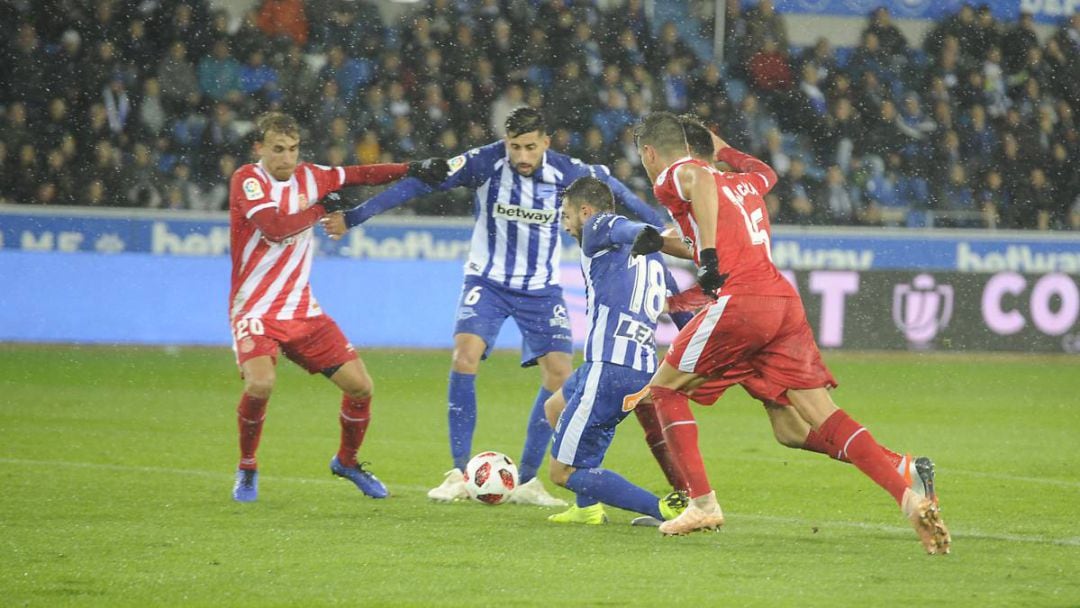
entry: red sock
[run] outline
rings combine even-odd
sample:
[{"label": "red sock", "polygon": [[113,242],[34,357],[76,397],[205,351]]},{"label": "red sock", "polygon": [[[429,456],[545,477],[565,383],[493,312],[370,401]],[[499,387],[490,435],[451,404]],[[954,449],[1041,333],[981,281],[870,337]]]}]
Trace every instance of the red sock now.
[{"label": "red sock", "polygon": [[244,393],[240,401],[237,410],[241,457],[239,469],[252,470],[257,469],[256,452],[261,436],[268,399],[257,398]]},{"label": "red sock", "polygon": [[[838,453],[830,450],[824,439],[818,431],[811,429],[808,434],[801,449],[814,452],[825,454],[834,459],[843,462],[851,462],[846,454]],[[884,446],[880,446],[883,453],[888,458],[894,469],[898,469],[903,459],[902,455],[889,449]]]},{"label": "red sock", "polygon": [[645,433],[645,439],[656,460],[672,487],[677,490],[688,491],[689,485],[674,459],[668,447],[653,404],[649,403],[639,404],[635,407],[635,414]]},{"label": "red sock", "polygon": [[347,467],[354,466],[357,462],[356,456],[358,449],[362,443],[369,424],[371,396],[360,399],[354,399],[343,395],[339,417],[341,428],[341,440],[339,450],[337,455],[340,462]]},{"label": "red sock", "polygon": [[688,485],[690,498],[695,498],[706,495],[711,491],[698,445],[698,427],[690,410],[687,396],[667,388],[651,387],[651,392],[657,416],[669,450]]},{"label": "red sock", "polygon": [[830,455],[835,453],[838,460],[846,458],[876,483],[890,493],[899,504],[908,485],[892,464],[881,447],[864,427],[852,419],[842,410],[837,410],[819,427],[818,432],[828,447]]}]

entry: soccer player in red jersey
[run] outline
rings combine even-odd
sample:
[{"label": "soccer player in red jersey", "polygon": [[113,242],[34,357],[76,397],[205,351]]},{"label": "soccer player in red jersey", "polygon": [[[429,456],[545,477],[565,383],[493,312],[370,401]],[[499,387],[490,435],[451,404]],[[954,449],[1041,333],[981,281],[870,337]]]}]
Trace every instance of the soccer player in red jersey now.
[{"label": "soccer player in red jersey", "polygon": [[332,473],[352,481],[364,493],[376,499],[388,496],[385,486],[355,459],[370,419],[372,381],[360,359],[335,322],[322,311],[310,290],[309,279],[314,246],[313,225],[328,213],[343,211],[353,207],[335,194],[341,187],[364,184],[383,184],[408,175],[440,183],[449,172],[445,160],[435,159],[412,163],[338,167],[326,167],[299,161],[300,130],[296,121],[283,113],[269,113],[258,119],[255,151],[260,161],[240,167],[230,179],[230,237],[232,268],[229,313],[234,349],[244,382],[244,392],[237,409],[241,456],[232,497],[242,503],[256,500],[258,492],[256,452],[261,435],[267,403],[275,382],[275,366],[279,351],[311,373],[321,373],[342,389],[340,449],[330,463]]},{"label": "soccer player in red jersey", "polygon": [[717,159],[733,167],[735,172],[722,172],[689,155],[685,130],[677,116],[664,112],[653,112],[637,128],[637,144],[658,200],[669,210],[685,236],[692,240],[700,287],[717,298],[681,330],[650,384],[651,396],[668,445],[690,485],[691,504],[683,514],[659,527],[663,534],[685,534],[696,530],[717,528],[723,524],[723,514],[708,481],[698,445],[698,431],[687,400],[711,405],[731,385],[741,384],[754,398],[794,408],[829,452],[843,456],[891,494],[914,527],[927,553],[948,553],[951,540],[932,496],[922,496],[913,491],[868,431],[835,405],[828,391],[837,384],[821,358],[798,295],[772,263],[770,226],[763,197],[776,183],[776,175],[768,165],[721,142]]},{"label": "soccer player in red jersey", "polygon": [[[845,454],[831,451],[818,434],[793,408],[769,401],[762,401],[776,440],[787,447],[825,454],[834,459],[850,463]],[[934,475],[934,463],[927,457],[915,457],[909,453],[899,453],[882,446],[883,451],[891,463],[916,493],[934,497],[933,479]],[[689,156],[711,163],[716,160],[716,155],[727,145],[691,114],[679,115],[686,136]],[[714,301],[704,295],[699,287],[669,298],[669,306],[676,310],[698,310]],[[693,259],[689,249],[666,247],[663,252],[687,259]],[[653,433],[662,436],[658,425]],[[730,172],[730,167],[725,164],[721,168]]]}]

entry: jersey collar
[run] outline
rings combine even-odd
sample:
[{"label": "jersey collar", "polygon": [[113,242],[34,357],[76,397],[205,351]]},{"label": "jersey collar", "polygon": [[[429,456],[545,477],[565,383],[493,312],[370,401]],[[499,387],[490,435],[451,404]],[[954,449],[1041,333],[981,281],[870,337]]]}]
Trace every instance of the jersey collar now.
[{"label": "jersey collar", "polygon": [[656,179],[654,186],[661,186],[666,180],[668,172],[677,165],[687,161],[693,160],[692,156],[688,155],[676,160],[662,170]]}]

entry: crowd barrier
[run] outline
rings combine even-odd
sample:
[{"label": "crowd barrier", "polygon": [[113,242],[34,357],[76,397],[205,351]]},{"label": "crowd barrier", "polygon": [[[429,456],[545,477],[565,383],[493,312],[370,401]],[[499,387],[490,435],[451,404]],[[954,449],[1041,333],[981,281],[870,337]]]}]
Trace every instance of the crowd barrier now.
[{"label": "crowd barrier", "polygon": [[[1057,23],[1080,9],[1080,0],[984,0],[976,3],[965,0],[773,0],[777,11],[786,14],[802,14],[856,17],[865,17],[881,5],[887,7],[894,18],[942,20],[958,12],[963,5],[987,5],[996,19],[1008,22],[1016,22],[1021,12],[1031,13],[1036,21],[1047,23]],[[759,0],[743,0],[743,6],[749,8],[755,6]]]},{"label": "crowd barrier", "polygon": [[[772,244],[773,259],[801,294],[820,343],[826,348],[1062,352],[1080,352],[1080,235],[962,231],[799,229],[776,227]],[[0,341],[129,344],[229,345],[226,302],[229,287],[228,218],[224,213],[209,215],[0,207],[0,274],[6,287],[0,292]],[[316,297],[359,347],[449,348],[471,225],[467,219],[378,219],[353,231],[341,242],[321,238],[311,280]],[[575,339],[584,338],[584,290],[573,241],[564,238],[563,279]],[[505,325],[497,346],[518,347],[521,336],[512,322]],[[677,267],[676,276],[684,286],[692,282],[692,273]],[[657,336],[665,344],[675,333],[666,323]]]}]

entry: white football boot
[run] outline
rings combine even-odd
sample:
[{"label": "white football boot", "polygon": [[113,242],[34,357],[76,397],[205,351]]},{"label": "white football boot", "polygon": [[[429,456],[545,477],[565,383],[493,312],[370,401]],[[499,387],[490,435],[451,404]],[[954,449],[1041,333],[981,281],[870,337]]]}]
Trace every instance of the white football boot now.
[{"label": "white football boot", "polygon": [[684,535],[701,530],[717,531],[723,525],[724,519],[722,511],[715,497],[714,491],[702,497],[692,499],[686,509],[673,519],[664,522],[659,526],[659,530],[664,536]]},{"label": "white football boot", "polygon": [[429,499],[442,502],[452,502],[456,500],[465,500],[469,498],[466,488],[463,473],[460,469],[454,468],[446,473],[443,482],[437,487],[430,490],[427,494]]},{"label": "white football boot", "polygon": [[564,507],[569,506],[567,502],[561,499],[555,497],[548,493],[538,478],[535,477],[528,482],[517,487],[510,496],[509,502],[517,504],[526,504],[547,507]]}]

